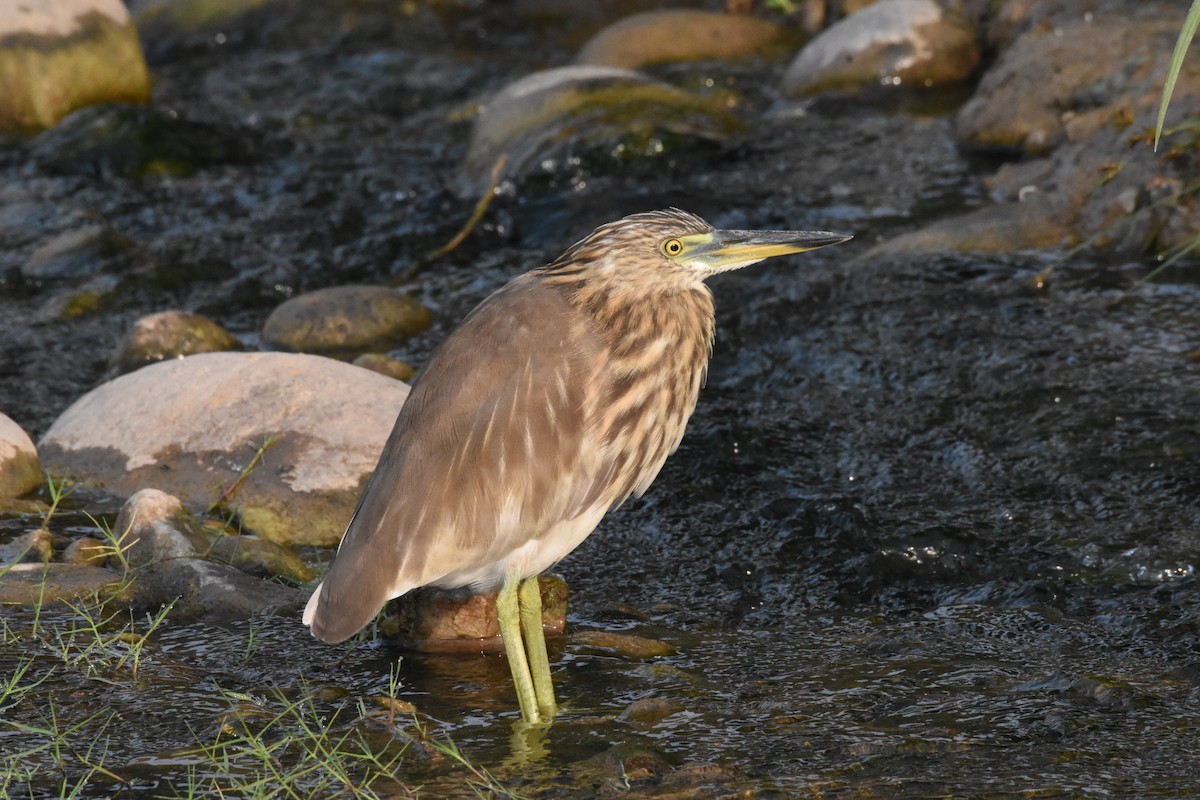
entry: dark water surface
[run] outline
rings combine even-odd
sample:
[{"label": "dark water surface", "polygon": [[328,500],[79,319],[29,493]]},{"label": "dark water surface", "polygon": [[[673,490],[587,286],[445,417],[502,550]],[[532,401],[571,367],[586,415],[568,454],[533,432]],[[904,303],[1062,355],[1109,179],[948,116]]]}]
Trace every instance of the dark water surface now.
[{"label": "dark water surface", "polygon": [[[404,656],[398,693],[428,716],[427,734],[451,737],[471,760],[526,796],[1165,797],[1200,795],[1200,582],[1195,574],[1200,530],[1200,285],[1189,270],[1146,285],[1150,263],[1075,258],[1034,288],[1056,255],[856,258],[875,242],[983,201],[978,170],[954,149],[951,118],[848,103],[809,109],[774,95],[782,64],[678,65],[655,73],[694,88],[712,84],[743,93],[751,132],[727,146],[685,144],[658,157],[618,162],[593,152],[504,191],[475,235],[408,285],[434,311],[435,328],[395,353],[418,363],[472,305],[509,277],[543,262],[599,223],[630,212],[680,204],[722,227],[808,227],[855,232],[855,243],[714,278],[719,334],[709,381],[685,441],[647,496],[616,511],[560,568],[572,587],[572,627],[621,630],[670,642],[677,655],[640,663],[598,653],[573,640],[557,643],[556,682],[567,709],[544,738],[514,728],[515,704],[501,658]],[[580,29],[555,18],[520,16],[502,3],[455,18],[399,14],[380,3],[288,9],[225,34],[152,43],[156,121],[136,117],[137,131],[178,119],[201,142],[198,171],[187,177],[130,177],[127,155],[90,153],[63,129],[0,150],[0,409],[38,436],[68,404],[103,378],[109,351],[137,316],[175,306],[207,314],[252,344],[266,314],[287,296],[321,286],[391,280],[455,233],[475,202],[452,193],[470,122],[459,120],[470,103],[531,70],[568,62]],[[358,701],[387,693],[393,651],[316,644],[296,619],[190,625],[167,619],[146,645],[137,677],[67,666],[47,647],[48,682],[3,716],[30,726],[44,723],[51,704],[68,721],[110,707],[105,767],[134,782],[130,789],[97,775],[79,796],[170,796],[213,769],[185,749],[216,738],[224,721],[271,713],[315,692],[314,714],[340,732],[354,728]],[[26,281],[17,270],[37,245],[84,220],[106,220],[132,242],[98,272],[58,280]],[[460,769],[413,746],[398,780],[431,796],[471,796]],[[12,631],[70,626],[70,612],[1,611]],[[654,725],[617,718],[630,703],[653,696],[683,708]],[[42,771],[20,795],[55,796],[62,781],[46,754],[31,759]],[[111,508],[86,502],[56,523],[69,535]],[[618,744],[651,748],[614,771],[596,758]],[[30,747],[37,734],[7,729],[0,748]],[[81,292],[98,296],[97,310],[63,316]],[[0,539],[28,530],[30,518],[0,519]]]}]

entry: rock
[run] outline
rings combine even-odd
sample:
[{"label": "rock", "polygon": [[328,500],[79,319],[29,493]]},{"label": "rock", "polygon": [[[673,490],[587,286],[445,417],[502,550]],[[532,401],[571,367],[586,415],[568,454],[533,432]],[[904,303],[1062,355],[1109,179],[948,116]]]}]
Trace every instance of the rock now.
[{"label": "rock", "polygon": [[961,82],[973,72],[981,59],[974,29],[963,15],[932,0],[882,0],[833,24],[803,48],[789,66],[781,87],[789,95],[806,95],[832,90],[855,90],[880,84],[924,88]]},{"label": "rock", "polygon": [[134,27],[121,0],[0,0],[0,87],[0,132],[35,130],[52,126],[72,110],[99,103],[120,102],[146,103],[150,97],[149,77]]},{"label": "rock", "polygon": [[[132,495],[121,509],[113,529],[131,570],[125,575],[129,583],[123,599],[131,608],[153,608],[176,600],[175,618],[239,618],[259,614],[299,610],[307,592],[249,576],[239,568],[252,563],[261,566],[268,563],[297,577],[313,577],[292,553],[289,564],[282,548],[242,536],[222,537],[211,543],[203,528],[177,498],[155,489],[144,489]],[[221,561],[238,562],[236,566]]]},{"label": "rock", "polygon": [[294,615],[299,613],[308,594],[305,590],[251,577],[231,566],[198,558],[182,558],[157,563],[136,571],[127,592],[129,605],[136,609],[152,609],[173,601],[172,619],[223,619],[242,618],[264,614]]},{"label": "rock", "polygon": [[349,353],[375,347],[390,347],[430,327],[430,314],[421,304],[404,293],[389,288],[376,286],[343,286],[318,290],[289,299],[276,308],[267,319],[262,332],[264,340],[274,346],[294,351],[332,354]]},{"label": "rock", "polygon": [[[963,149],[1025,155],[1026,161],[1007,165],[987,183],[995,199],[1023,201],[1001,210],[981,209],[958,221],[940,223],[916,234],[922,249],[946,234],[958,242],[977,239],[969,248],[1011,250],[1066,241],[1128,253],[1163,252],[1189,245],[1200,232],[1200,212],[1189,193],[1178,191],[1193,180],[1191,133],[1169,131],[1200,102],[1200,60],[1186,58],[1175,92],[1160,153],[1153,152],[1149,134],[1154,124],[1171,49],[1160,43],[1173,40],[1178,31],[1178,14],[1170,4],[1141,3],[1133,15],[1079,15],[1072,4],[1050,3],[1039,7],[1040,21],[1026,26],[982,79],[974,97],[961,110],[955,122]],[[960,231],[950,230],[960,220],[968,224]],[[899,243],[907,250],[915,239]]]},{"label": "rock", "polygon": [[272,541],[248,535],[221,535],[212,542],[207,553],[213,559],[229,565],[249,574],[262,577],[281,577],[296,583],[307,583],[316,576],[293,551]]},{"label": "rock", "polygon": [[250,163],[277,155],[287,148],[287,144],[268,141],[254,129],[222,122],[192,120],[166,108],[114,104],[88,108],[72,113],[55,127],[38,135],[32,145],[33,158],[39,169],[52,174],[79,174],[104,177],[117,176],[135,178],[160,176],[185,177],[208,165]]},{"label": "rock", "polygon": [[108,546],[93,537],[87,536],[80,536],[79,538],[72,540],[63,552],[62,561],[69,564],[84,565],[90,565],[100,567],[104,566],[110,552]]},{"label": "rock", "polygon": [[38,528],[14,539],[6,544],[0,546],[0,565],[6,565],[20,563],[45,563],[51,561],[53,557],[53,538],[51,532],[44,528]]},{"label": "rock", "polygon": [[121,579],[114,571],[95,566],[51,562],[34,564],[28,563],[17,564],[0,575],[0,605],[12,604],[30,606],[79,598],[90,598],[100,595],[110,594],[119,586]]},{"label": "rock", "polygon": [[576,766],[581,773],[576,779],[589,775],[604,784],[616,781],[618,785],[628,788],[630,784],[641,783],[658,779],[670,772],[672,767],[666,757],[657,749],[641,744],[627,742],[615,745],[596,755],[579,762]]},{"label": "rock", "polygon": [[118,544],[130,566],[137,568],[175,558],[191,557],[205,551],[207,546],[206,538],[193,517],[186,511],[178,498],[156,489],[142,489],[131,496],[122,507],[113,528]]},{"label": "rock", "polygon": [[21,271],[26,277],[37,280],[74,279],[92,275],[104,269],[111,259],[129,247],[130,242],[107,225],[94,224],[61,233],[34,251],[22,266]]},{"label": "rock", "polygon": [[1072,235],[1063,210],[1055,206],[1050,197],[1035,193],[1023,202],[986,206],[966,214],[936,221],[918,230],[889,239],[854,258],[851,264],[869,264],[883,257],[908,253],[1007,253],[1025,250],[1050,250],[1068,243]]},{"label": "rock", "polygon": [[39,322],[46,323],[58,322],[70,320],[100,311],[116,297],[122,281],[117,275],[99,274],[84,281],[70,282],[63,285],[60,291],[48,299],[37,311],[36,318]]},{"label": "rock", "polygon": [[[512,83],[493,96],[476,120],[463,167],[463,193],[476,196],[489,182],[494,166],[502,156],[506,158],[501,177],[513,178],[525,175],[533,165],[552,172],[560,159],[578,149],[605,147],[609,152],[634,153],[643,148],[648,152],[662,150],[661,136],[668,134],[712,140],[722,140],[743,129],[741,121],[730,111],[728,98],[694,95],[626,69],[585,65],[578,65],[539,71]],[[650,146],[641,148],[638,139]]]},{"label": "rock", "polygon": [[409,364],[380,353],[364,353],[353,360],[353,365],[373,371],[400,381],[410,381],[417,371]]},{"label": "rock", "polygon": [[577,56],[576,63],[635,69],[645,65],[665,62],[729,58],[761,54],[780,37],[780,29],[769,21],[746,15],[726,14],[690,9],[671,9],[651,11],[633,15],[606,27],[589,40]]},{"label": "rock", "polygon": [[118,345],[110,358],[110,368],[122,373],[137,369],[150,363],[202,353],[242,350],[242,344],[224,329],[204,316],[173,310],[169,310],[145,316],[139,319]]},{"label": "rock", "polygon": [[35,446],[27,433],[9,417],[0,412],[0,498],[15,498],[33,491],[41,485],[43,477],[42,469]]},{"label": "rock", "polygon": [[605,631],[591,630],[578,632],[572,636],[572,643],[589,650],[617,656],[631,660],[645,660],[672,655],[676,652],[674,647],[667,643],[639,636]]},{"label": "rock", "polygon": [[[476,594],[466,590],[445,590],[422,588],[390,601],[385,608],[379,629],[384,638],[398,640],[415,649],[426,652],[503,652],[503,644],[498,627],[495,605],[497,593]],[[566,583],[559,575],[539,575],[539,581],[543,610],[543,629],[547,635],[561,635],[565,628],[568,593]]]},{"label": "rock", "polygon": [[317,356],[277,353],[210,353],[161,362],[109,381],[80,398],[55,421],[38,446],[44,463],[51,472],[102,485],[111,493],[126,497],[147,486],[156,486],[201,510],[218,504],[236,513],[243,527],[283,544],[336,545],[347,525],[365,481],[373,469],[409,388],[404,384],[350,365]]},{"label": "rock", "polygon": [[677,700],[655,697],[650,697],[637,700],[629,704],[618,717],[619,720],[647,726],[652,726],[657,724],[667,717],[685,710],[684,704]]},{"label": "rock", "polygon": [[[961,108],[956,121],[958,135],[963,145],[975,150],[1005,153],[1046,154],[1068,140],[1068,122],[1085,113],[1100,110],[1105,126],[1121,125],[1120,108],[1139,110],[1149,102],[1155,111],[1170,51],[1162,42],[1175,40],[1180,22],[1174,13],[1147,19],[1129,19],[1122,15],[1073,15],[1059,25],[1035,26],[1019,37],[985,73],[974,96]],[[1176,90],[1175,103],[1187,106],[1200,95],[1195,59],[1184,59],[1184,73]]]}]

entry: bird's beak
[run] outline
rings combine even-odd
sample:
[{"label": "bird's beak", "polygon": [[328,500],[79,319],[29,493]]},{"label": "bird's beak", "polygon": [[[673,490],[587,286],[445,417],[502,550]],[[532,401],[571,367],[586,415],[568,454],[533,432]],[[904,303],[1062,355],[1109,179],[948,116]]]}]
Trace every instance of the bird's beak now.
[{"label": "bird's beak", "polygon": [[715,230],[710,233],[679,237],[685,251],[676,258],[706,276],[754,264],[765,258],[803,252],[853,239],[851,235],[830,233],[826,230]]},{"label": "bird's beak", "polygon": [[708,272],[719,272],[749,265],[768,258],[803,252],[844,242],[854,237],[846,234],[821,231],[776,231],[718,230],[711,233],[684,238],[690,249],[683,258],[689,261],[700,261]]}]

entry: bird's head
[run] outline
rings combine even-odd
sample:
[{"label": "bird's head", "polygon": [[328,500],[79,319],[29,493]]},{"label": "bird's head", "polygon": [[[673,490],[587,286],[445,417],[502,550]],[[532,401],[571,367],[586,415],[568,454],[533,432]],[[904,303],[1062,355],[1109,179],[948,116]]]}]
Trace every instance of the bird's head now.
[{"label": "bird's head", "polygon": [[582,269],[639,282],[699,283],[711,275],[747,266],[772,257],[803,252],[850,240],[850,235],[820,231],[776,231],[718,230],[697,215],[674,208],[666,210],[635,214],[602,226],[573,246],[549,269]]}]

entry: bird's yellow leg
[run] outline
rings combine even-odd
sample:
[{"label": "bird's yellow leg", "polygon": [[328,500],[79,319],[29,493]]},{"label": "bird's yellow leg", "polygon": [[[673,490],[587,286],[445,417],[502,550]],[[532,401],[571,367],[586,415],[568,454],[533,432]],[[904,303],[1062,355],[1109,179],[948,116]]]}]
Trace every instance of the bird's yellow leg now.
[{"label": "bird's yellow leg", "polygon": [[538,709],[547,722],[553,718],[557,711],[542,620],[542,609],[539,580],[536,575],[521,582],[519,590],[520,618]]},{"label": "bird's yellow leg", "polygon": [[496,603],[497,616],[501,634],[523,717],[528,724],[541,722],[536,695],[524,644],[522,640],[518,590],[521,581],[519,575],[514,572],[507,576],[497,596]]}]

